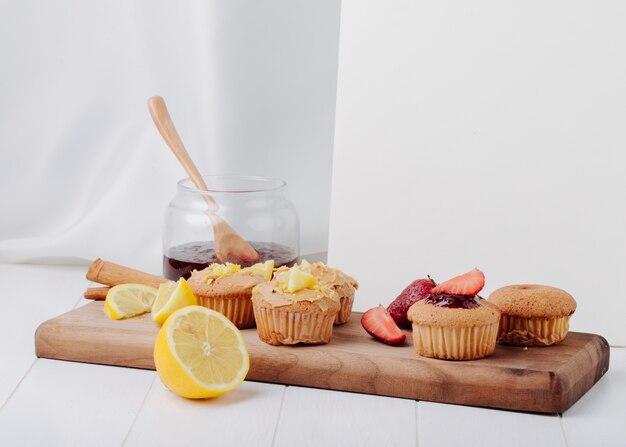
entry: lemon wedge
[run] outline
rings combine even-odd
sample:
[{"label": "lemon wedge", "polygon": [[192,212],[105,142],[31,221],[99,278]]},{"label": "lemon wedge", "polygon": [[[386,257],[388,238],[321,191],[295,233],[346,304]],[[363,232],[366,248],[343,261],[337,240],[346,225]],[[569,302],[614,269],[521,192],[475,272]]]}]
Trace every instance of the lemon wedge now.
[{"label": "lemon wedge", "polygon": [[180,396],[188,398],[206,398],[218,396],[234,389],[242,383],[249,369],[249,356],[245,342],[240,332],[231,321],[219,312],[200,306],[188,306],[173,313],[159,331],[154,348],[154,359],[157,372],[165,386]]},{"label": "lemon wedge", "polygon": [[269,260],[263,263],[257,263],[247,268],[253,273],[264,277],[266,281],[271,281],[274,267],[274,260]]},{"label": "lemon wedge", "polygon": [[141,284],[129,284],[117,285],[111,288],[108,292],[105,300],[104,311],[107,316],[112,319],[122,319],[142,314],[150,311],[157,295],[157,288]]},{"label": "lemon wedge", "polygon": [[177,282],[169,281],[160,285],[158,291],[157,295],[152,308],[153,320],[161,326],[173,312],[184,307],[197,304],[197,300],[187,282],[184,278],[180,278]]},{"label": "lemon wedge", "polygon": [[295,267],[292,267],[289,272],[289,276],[287,286],[287,290],[291,293],[293,293],[306,288],[313,288],[317,282],[316,277]]}]

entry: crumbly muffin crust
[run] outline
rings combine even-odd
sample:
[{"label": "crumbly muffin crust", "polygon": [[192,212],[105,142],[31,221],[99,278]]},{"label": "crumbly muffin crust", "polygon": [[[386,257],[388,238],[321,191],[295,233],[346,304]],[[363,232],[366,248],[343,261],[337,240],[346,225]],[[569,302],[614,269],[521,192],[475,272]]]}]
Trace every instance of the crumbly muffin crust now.
[{"label": "crumbly muffin crust", "polygon": [[481,298],[479,298],[480,306],[471,309],[459,308],[447,308],[428,303],[424,300],[420,300],[411,306],[408,311],[408,319],[415,324],[437,327],[457,328],[482,326],[495,323],[500,320],[500,312],[496,306]]},{"label": "crumbly muffin crust", "polygon": [[570,294],[561,289],[549,286],[533,284],[522,284],[518,285],[512,285],[503,287],[494,291],[488,298],[488,302],[497,306],[503,314],[517,317],[528,318],[538,318],[547,319],[558,317],[570,316],[576,310],[576,302]]},{"label": "crumbly muffin crust", "polygon": [[331,297],[321,291],[310,289],[304,289],[294,293],[281,293],[276,290],[277,283],[274,279],[273,281],[260,284],[253,288],[252,293],[252,301],[255,306],[263,308],[279,308],[283,310],[292,312],[309,313],[338,314],[340,308],[340,304],[337,296]]},{"label": "crumbly muffin crust", "polygon": [[242,293],[248,293],[250,296],[253,288],[257,285],[265,282],[265,278],[248,270],[242,270],[236,273],[220,277],[213,277],[209,268],[199,271],[193,271],[188,283],[193,292],[198,296],[215,296],[227,297],[231,295],[238,298]]}]

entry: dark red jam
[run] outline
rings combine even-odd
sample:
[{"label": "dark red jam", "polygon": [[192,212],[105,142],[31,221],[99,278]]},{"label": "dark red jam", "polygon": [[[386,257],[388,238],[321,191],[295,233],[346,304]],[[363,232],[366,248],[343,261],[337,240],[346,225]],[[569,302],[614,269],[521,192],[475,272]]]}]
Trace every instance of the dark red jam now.
[{"label": "dark red jam", "polygon": [[[212,263],[219,262],[215,253],[213,242],[207,242],[197,241],[173,247],[167,250],[163,258],[163,276],[169,279],[176,280],[181,277],[188,279],[193,270],[202,270]],[[275,243],[259,242],[250,242],[260,256],[257,262],[264,262],[273,258],[276,267],[284,265],[291,266],[297,262],[298,258],[291,248]],[[241,267],[246,267],[254,263],[243,263]]]},{"label": "dark red jam", "polygon": [[475,308],[481,305],[478,296],[459,295],[442,293],[440,294],[431,294],[425,299],[426,303],[435,305],[440,307],[453,308],[459,308],[470,309]]}]

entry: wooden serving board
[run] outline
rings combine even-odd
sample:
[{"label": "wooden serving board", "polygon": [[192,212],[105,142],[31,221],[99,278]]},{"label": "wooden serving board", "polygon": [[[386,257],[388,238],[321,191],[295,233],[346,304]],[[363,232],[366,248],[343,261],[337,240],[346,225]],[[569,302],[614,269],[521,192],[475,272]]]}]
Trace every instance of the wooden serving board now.
[{"label": "wooden serving board", "polygon": [[[360,326],[360,313],[354,313],[347,324],[335,327],[332,343],[316,346],[271,346],[259,341],[256,329],[242,330],[250,355],[250,369],[247,380],[296,385],[449,403],[546,413],[564,412],[605,374],[609,365],[609,346],[604,338],[595,334],[570,333],[561,344],[547,348],[524,348],[497,346],[494,356],[479,360],[456,362],[417,357],[413,350],[409,330],[405,346],[391,347],[373,340]],[[150,369],[154,369],[153,346],[159,328],[148,315],[118,321],[110,320],[103,314],[103,302],[94,302],[40,324],[35,336],[37,357]]]}]

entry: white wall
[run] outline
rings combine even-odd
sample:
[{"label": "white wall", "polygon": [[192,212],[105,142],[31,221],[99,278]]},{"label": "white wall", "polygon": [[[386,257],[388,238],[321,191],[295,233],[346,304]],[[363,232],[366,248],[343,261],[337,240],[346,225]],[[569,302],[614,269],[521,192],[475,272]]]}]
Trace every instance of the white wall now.
[{"label": "white wall", "polygon": [[336,131],[329,250],[329,261],[355,275],[362,285],[355,305],[360,309],[391,302],[411,280],[430,274],[441,281],[479,266],[486,274],[485,296],[502,285],[525,282],[549,284],[569,290],[578,301],[578,309],[572,320],[573,329],[604,334],[613,344],[626,344],[623,316],[626,311],[626,154],[626,3],[615,1],[593,2],[556,0],[523,2],[498,0],[421,2],[409,1],[386,2],[344,0],[342,9]]},{"label": "white wall", "polygon": [[332,154],[339,17],[339,1],[175,1],[99,2],[26,0],[22,2],[2,2],[0,17],[0,224],[0,262],[36,260],[40,262],[59,257],[90,259],[99,256],[159,272],[162,213],[175,190],[175,181],[185,175],[160,139],[147,113],[146,99],[153,94],[163,94],[190,154],[205,173],[242,173],[284,177],[301,218],[302,252],[326,250]]}]

